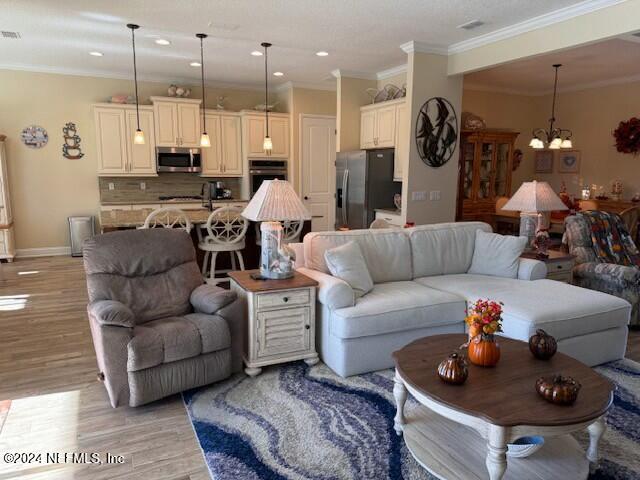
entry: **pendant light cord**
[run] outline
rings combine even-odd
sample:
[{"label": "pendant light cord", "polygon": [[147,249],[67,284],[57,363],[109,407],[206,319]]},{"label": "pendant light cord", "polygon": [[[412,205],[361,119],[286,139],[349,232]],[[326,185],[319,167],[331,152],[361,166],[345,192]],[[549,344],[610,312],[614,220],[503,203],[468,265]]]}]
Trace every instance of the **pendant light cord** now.
[{"label": "pendant light cord", "polygon": [[203,40],[207,36],[204,34],[197,34],[200,39],[201,61],[201,75],[202,97],[202,112],[203,128],[203,132],[206,133],[207,131],[206,127],[205,104],[205,95],[204,72],[203,48]]},{"label": "pendant light cord", "polygon": [[268,100],[268,70],[267,66],[268,58],[268,44],[263,44],[265,51],[265,69],[264,67],[265,75],[265,108],[266,130],[266,136],[269,137],[269,130],[268,115],[269,111]]},{"label": "pendant light cord", "polygon": [[553,135],[553,128],[555,121],[555,108],[557,92],[558,70],[561,64],[556,64],[552,66],[555,68],[555,73],[554,86],[552,104],[552,109],[550,121],[550,127],[548,137],[549,142],[554,139],[550,137],[554,136]]},{"label": "pendant light cord", "polygon": [[129,28],[131,28],[132,38],[133,55],[134,77],[135,94],[136,108],[137,130],[140,131],[139,103],[137,77],[136,53],[135,44],[135,29],[140,28],[136,25],[128,24]]}]

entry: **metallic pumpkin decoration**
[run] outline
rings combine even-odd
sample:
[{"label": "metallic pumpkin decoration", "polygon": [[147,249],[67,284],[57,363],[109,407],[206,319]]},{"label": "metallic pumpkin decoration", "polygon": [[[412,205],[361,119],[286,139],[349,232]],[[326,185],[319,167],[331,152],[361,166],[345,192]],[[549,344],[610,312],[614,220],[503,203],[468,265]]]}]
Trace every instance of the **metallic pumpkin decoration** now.
[{"label": "metallic pumpkin decoration", "polygon": [[541,377],[536,381],[536,390],[545,400],[558,405],[570,405],[574,403],[581,388],[581,384],[571,377],[566,377],[559,375],[553,375],[555,376]]},{"label": "metallic pumpkin decoration", "polygon": [[548,360],[557,352],[557,343],[554,337],[548,334],[543,329],[538,329],[534,335],[529,338],[529,348],[532,354],[537,358],[543,360]]},{"label": "metallic pumpkin decoration", "polygon": [[459,385],[464,383],[468,376],[468,367],[464,356],[461,356],[456,353],[451,353],[448,357],[439,364],[437,371],[440,378],[445,382],[450,384]]}]

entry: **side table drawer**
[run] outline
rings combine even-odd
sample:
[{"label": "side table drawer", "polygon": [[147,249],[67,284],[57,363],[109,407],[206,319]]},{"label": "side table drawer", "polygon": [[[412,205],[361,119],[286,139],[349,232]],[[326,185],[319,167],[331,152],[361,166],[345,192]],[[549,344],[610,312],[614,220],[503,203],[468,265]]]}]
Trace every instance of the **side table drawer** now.
[{"label": "side table drawer", "polygon": [[261,312],[257,312],[257,358],[310,350],[310,307],[299,307]]},{"label": "side table drawer", "polygon": [[565,262],[556,262],[548,263],[547,266],[548,271],[548,275],[559,273],[566,273],[572,271],[574,265],[574,261],[567,261]]},{"label": "side table drawer", "polygon": [[300,290],[294,290],[281,292],[263,293],[257,295],[257,309],[260,310],[268,308],[272,308],[285,307],[299,305],[308,305],[310,302],[310,294],[309,289],[302,289]]}]

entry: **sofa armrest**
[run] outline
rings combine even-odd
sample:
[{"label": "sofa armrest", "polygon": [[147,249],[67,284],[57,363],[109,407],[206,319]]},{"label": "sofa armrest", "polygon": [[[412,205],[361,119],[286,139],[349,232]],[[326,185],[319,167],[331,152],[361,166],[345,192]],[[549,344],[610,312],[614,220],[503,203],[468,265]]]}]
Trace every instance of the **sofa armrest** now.
[{"label": "sofa armrest", "polygon": [[194,289],[190,297],[190,302],[196,312],[207,314],[214,314],[227,305],[236,300],[237,296],[236,292],[224,289],[213,285],[203,284]]},{"label": "sofa armrest", "polygon": [[112,300],[99,300],[88,305],[88,310],[90,317],[91,315],[100,326],[109,325],[119,327],[133,328],[135,325],[135,316],[129,307],[118,301]]},{"label": "sofa armrest", "polygon": [[318,301],[333,310],[353,306],[355,305],[355,295],[351,286],[342,280],[322,272],[306,268],[297,268],[299,272],[317,281],[319,285],[318,288]]},{"label": "sofa armrest", "polygon": [[610,291],[617,291],[620,289],[640,289],[640,268],[615,264],[607,263],[586,262],[578,265],[573,269],[573,278],[582,284],[590,284],[602,291],[602,286],[611,285]]},{"label": "sofa armrest", "polygon": [[304,254],[304,244],[300,242],[301,243],[290,243],[286,245],[294,252],[295,256],[295,265],[296,269],[301,268],[306,266]]},{"label": "sofa armrest", "polygon": [[533,259],[525,258],[520,258],[518,270],[518,279],[523,280],[537,280],[546,278],[547,274],[547,268],[545,263],[541,261]]}]

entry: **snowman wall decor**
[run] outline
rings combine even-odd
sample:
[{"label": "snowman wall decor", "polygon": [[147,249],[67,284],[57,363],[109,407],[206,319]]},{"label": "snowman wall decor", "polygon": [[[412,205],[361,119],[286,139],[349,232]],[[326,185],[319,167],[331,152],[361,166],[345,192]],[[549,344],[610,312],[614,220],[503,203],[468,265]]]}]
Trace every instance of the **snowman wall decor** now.
[{"label": "snowman wall decor", "polygon": [[84,155],[80,148],[81,138],[78,136],[75,123],[69,122],[63,128],[63,133],[64,143],[62,147],[63,156],[68,159],[81,159]]}]

